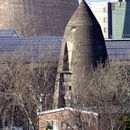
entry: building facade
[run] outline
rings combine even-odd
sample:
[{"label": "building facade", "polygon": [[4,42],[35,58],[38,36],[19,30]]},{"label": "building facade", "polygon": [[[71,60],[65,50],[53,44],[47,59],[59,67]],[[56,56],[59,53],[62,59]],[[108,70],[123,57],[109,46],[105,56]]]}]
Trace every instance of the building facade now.
[{"label": "building facade", "polygon": [[62,36],[66,25],[70,17],[71,16],[78,5],[78,0],[70,0],[72,1],[66,0],[21,0],[0,0],[0,28],[5,28],[14,27],[19,31],[20,31],[22,35],[27,35],[48,36]]},{"label": "building facade", "polygon": [[39,125],[39,130],[44,130],[48,127],[53,130],[78,130],[82,128],[82,129],[87,130],[98,130],[98,114],[95,112],[83,110],[73,109],[68,107],[64,107],[66,108],[55,109],[47,111],[41,112],[38,113]]},{"label": "building facade", "polygon": [[120,2],[116,2],[111,4],[112,12],[112,18],[109,19],[112,19],[112,38],[115,39],[119,39],[130,38],[130,14],[129,16],[130,8],[130,1],[124,1]]},{"label": "building facade", "polygon": [[129,14],[130,10],[130,1],[120,0],[117,2],[108,3],[106,2],[96,2],[92,3],[92,10],[94,13],[97,19],[101,26],[104,36],[105,39],[113,39],[117,40],[126,39],[130,38],[130,18]]},{"label": "building facade", "polygon": [[101,26],[102,31],[105,39],[108,39],[109,35],[108,30],[109,32],[108,28],[109,30],[108,25],[108,3],[106,2],[92,2],[91,7],[92,10],[99,23]]}]

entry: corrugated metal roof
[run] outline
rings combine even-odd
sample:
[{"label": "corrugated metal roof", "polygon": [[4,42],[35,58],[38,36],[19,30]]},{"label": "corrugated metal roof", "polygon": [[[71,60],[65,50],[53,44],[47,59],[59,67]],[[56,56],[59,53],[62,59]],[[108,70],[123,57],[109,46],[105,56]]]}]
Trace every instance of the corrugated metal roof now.
[{"label": "corrugated metal roof", "polygon": [[106,44],[108,55],[109,55],[109,59],[124,60],[130,60],[130,40],[108,40],[107,42],[106,40]]},{"label": "corrugated metal roof", "polygon": [[19,37],[19,36],[15,29],[0,29],[0,38],[3,37]]},{"label": "corrugated metal roof", "polygon": [[7,38],[3,37],[3,39],[1,36],[0,41],[0,51],[13,51],[17,50],[22,51],[29,51],[29,50],[31,51],[36,50],[34,51],[38,50],[37,51],[43,50],[42,51],[46,50],[51,49],[54,51],[59,51],[61,44],[62,38],[60,37],[38,37],[22,38],[17,37]]},{"label": "corrugated metal roof", "polygon": [[57,37],[49,36],[47,37],[29,37],[25,38],[19,37],[0,37],[0,54],[6,54],[2,52],[6,52],[7,55],[12,55],[12,52],[19,52],[21,55],[21,52],[27,52],[30,54],[25,58],[24,59],[25,61],[30,62],[33,60],[34,62],[34,60],[39,62],[39,60],[42,61],[49,60],[46,62],[57,62],[59,57],[60,48],[61,48],[62,37]]},{"label": "corrugated metal roof", "polygon": [[[14,33],[16,33],[17,34],[15,30],[11,29],[9,30],[0,30],[0,52],[4,52],[19,51],[28,51],[33,52],[34,57],[35,56],[40,55],[41,52],[45,52],[50,51],[58,58],[59,58],[59,55],[62,41],[62,37],[47,36],[43,37],[30,37],[24,38],[16,36],[11,35]],[[128,60],[130,60],[130,40],[106,40],[106,45],[109,58],[110,59]]]}]

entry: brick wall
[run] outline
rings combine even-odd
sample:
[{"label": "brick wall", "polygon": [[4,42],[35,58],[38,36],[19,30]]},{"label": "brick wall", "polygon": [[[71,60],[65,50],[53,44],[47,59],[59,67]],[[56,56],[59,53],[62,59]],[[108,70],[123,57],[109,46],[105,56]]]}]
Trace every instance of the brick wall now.
[{"label": "brick wall", "polygon": [[73,130],[71,129],[80,130],[78,129],[82,127],[86,130],[98,130],[98,115],[84,111],[76,111],[72,109],[73,110],[67,109],[56,110],[58,109],[55,110],[47,111],[39,114],[39,130],[45,130],[47,125],[47,122],[49,122],[53,128],[53,130]]}]

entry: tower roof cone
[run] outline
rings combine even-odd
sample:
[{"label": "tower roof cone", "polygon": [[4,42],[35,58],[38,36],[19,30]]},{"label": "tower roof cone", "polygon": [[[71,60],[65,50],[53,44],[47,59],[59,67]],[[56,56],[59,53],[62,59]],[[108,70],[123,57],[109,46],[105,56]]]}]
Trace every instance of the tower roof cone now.
[{"label": "tower roof cone", "polygon": [[82,24],[85,25],[98,24],[97,20],[96,19],[91,10],[87,4],[84,0],[82,0],[82,1],[79,6],[76,10],[75,12],[69,21],[68,25]]},{"label": "tower roof cone", "polygon": [[[62,56],[65,54],[62,54],[64,51],[65,44],[67,44],[68,52],[69,67],[73,66],[73,62],[75,58],[76,59],[79,57],[76,55],[79,55],[80,60],[76,61],[76,65],[77,64],[80,62],[84,63],[83,66],[88,66],[88,67],[92,66],[96,67],[99,62],[104,63],[106,63],[105,62],[107,58],[107,54],[106,47],[103,35],[101,29],[101,28],[97,20],[91,10],[87,4],[84,0],[82,0],[82,1],[79,6],[76,10],[73,15],[70,19],[66,27],[62,44],[61,54]],[[62,59],[59,60],[63,61]]]}]

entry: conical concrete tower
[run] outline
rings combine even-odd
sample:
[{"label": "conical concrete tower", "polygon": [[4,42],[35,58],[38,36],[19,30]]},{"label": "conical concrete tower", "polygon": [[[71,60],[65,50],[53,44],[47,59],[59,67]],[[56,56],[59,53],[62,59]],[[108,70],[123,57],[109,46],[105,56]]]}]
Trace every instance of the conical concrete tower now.
[{"label": "conical concrete tower", "polygon": [[57,78],[55,87],[54,102],[54,106],[58,107],[62,107],[70,105],[75,99],[76,93],[80,88],[82,86],[86,86],[87,88],[87,84],[82,83],[82,77],[83,77],[85,73],[89,73],[90,70],[94,67],[96,67],[99,62],[104,64],[107,59],[107,53],[105,44],[101,28],[95,17],[90,9],[84,0],[83,0],[78,7],[69,21],[66,27],[62,44],[60,57],[57,75]]}]

